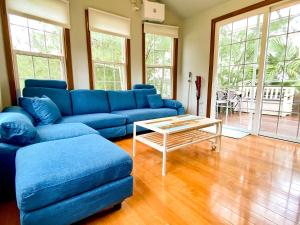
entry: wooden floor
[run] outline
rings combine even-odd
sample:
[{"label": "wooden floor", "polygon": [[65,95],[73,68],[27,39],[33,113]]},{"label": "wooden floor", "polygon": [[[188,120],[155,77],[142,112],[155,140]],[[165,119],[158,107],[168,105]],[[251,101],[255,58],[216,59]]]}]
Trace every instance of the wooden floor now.
[{"label": "wooden floor", "polygon": [[[121,210],[98,214],[79,223],[83,225],[110,224],[145,224],[149,225],[170,224],[300,224],[300,145],[282,141],[260,137],[250,136],[238,140],[226,138],[222,138],[222,149],[220,153],[210,151],[209,143],[196,144],[168,154],[167,167],[168,172],[166,177],[161,177],[161,153],[141,144],[137,144],[137,155],[134,161],[134,195],[123,203]],[[15,202],[11,201],[0,205],[0,225],[6,225],[19,224],[18,213]],[[132,139],[125,139],[115,143],[131,154]]]}]

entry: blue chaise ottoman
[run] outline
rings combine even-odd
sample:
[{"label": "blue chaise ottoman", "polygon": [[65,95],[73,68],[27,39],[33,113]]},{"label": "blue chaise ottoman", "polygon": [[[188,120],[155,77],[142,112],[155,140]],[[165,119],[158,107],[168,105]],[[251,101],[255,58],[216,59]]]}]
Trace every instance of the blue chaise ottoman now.
[{"label": "blue chaise ottoman", "polygon": [[18,207],[20,210],[20,219],[22,225],[35,225],[39,224],[48,225],[59,225],[70,224],[80,220],[107,208],[115,206],[119,206],[124,199],[132,195],[133,187],[133,180],[131,175],[132,167],[132,160],[128,154],[117,146],[104,138],[96,134],[90,134],[83,136],[35,144],[19,149],[16,158],[16,194]]}]

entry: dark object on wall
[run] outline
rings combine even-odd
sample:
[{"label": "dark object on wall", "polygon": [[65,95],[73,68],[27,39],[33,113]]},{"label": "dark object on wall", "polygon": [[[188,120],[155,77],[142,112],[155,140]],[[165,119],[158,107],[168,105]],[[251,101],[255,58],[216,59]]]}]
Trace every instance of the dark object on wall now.
[{"label": "dark object on wall", "polygon": [[199,103],[201,91],[201,76],[196,76],[196,80],[195,82],[196,86],[196,90],[197,92],[196,91],[197,105],[197,116],[199,116]]}]

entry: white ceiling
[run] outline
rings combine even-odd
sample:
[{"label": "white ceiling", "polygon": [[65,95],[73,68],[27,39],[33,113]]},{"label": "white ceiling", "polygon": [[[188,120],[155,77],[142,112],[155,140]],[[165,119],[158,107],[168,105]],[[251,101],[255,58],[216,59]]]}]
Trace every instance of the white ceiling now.
[{"label": "white ceiling", "polygon": [[166,6],[173,10],[180,16],[184,18],[188,18],[188,17],[192,16],[198,12],[207,9],[224,2],[229,0],[160,0],[159,2],[166,4]]}]

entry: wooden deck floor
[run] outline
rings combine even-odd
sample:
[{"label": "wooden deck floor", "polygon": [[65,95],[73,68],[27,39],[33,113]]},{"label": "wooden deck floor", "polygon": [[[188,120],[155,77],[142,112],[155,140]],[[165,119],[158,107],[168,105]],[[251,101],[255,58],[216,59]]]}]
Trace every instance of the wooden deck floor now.
[{"label": "wooden deck floor", "polygon": [[[134,161],[134,195],[124,202],[121,210],[112,212],[98,214],[78,223],[82,225],[111,224],[145,224],[149,225],[170,224],[294,224],[300,224],[300,145],[296,144],[262,137],[249,136],[238,140],[226,138],[222,138],[222,149],[220,153],[211,152],[208,143],[203,143],[190,146],[168,154],[167,166],[168,172],[166,177],[161,177],[161,154],[154,150],[142,144],[137,144],[137,155]],[[19,224],[18,213],[15,202],[11,201],[0,205],[0,225],[12,225]],[[125,139],[115,143],[131,154],[132,139]]]},{"label": "wooden deck floor", "polygon": [[[262,115],[261,126],[261,131],[271,133],[275,135],[277,134],[289,137],[298,138],[300,138],[300,130],[298,133],[298,129],[300,129],[298,122],[299,122],[299,115],[290,115],[283,117],[279,117],[279,121],[277,116],[266,115]],[[219,114],[219,118],[223,120],[223,124],[224,124],[235,127],[239,127],[245,129],[249,128],[248,127],[249,121],[249,114],[247,113],[241,113],[241,117],[238,112],[230,113],[228,114],[228,118],[226,122],[225,117],[225,112],[224,114],[223,112]],[[277,121],[278,123],[278,129],[276,134],[277,125]]]}]

